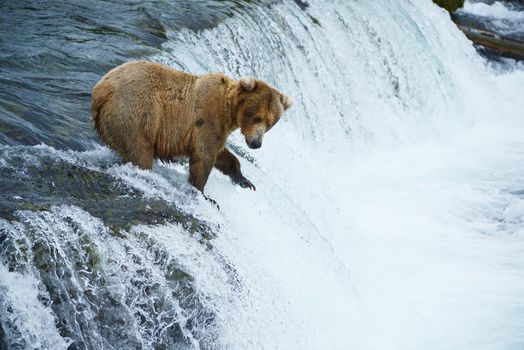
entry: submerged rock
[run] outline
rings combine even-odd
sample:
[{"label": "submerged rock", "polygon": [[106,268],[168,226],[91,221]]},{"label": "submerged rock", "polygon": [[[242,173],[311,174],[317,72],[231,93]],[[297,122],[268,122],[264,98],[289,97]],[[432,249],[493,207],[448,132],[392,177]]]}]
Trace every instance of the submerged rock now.
[{"label": "submerged rock", "polygon": [[502,31],[492,20],[485,17],[479,17],[470,13],[461,10],[452,14],[451,18],[458,27],[466,36],[470,40],[475,44],[478,52],[491,59],[497,59],[500,57],[506,57],[520,60],[524,59],[524,38],[519,31]]},{"label": "submerged rock", "polygon": [[520,60],[524,60],[524,43],[507,38],[504,37],[492,32],[464,26],[459,24],[458,26],[464,33],[474,44],[479,45],[494,52],[497,55]]},{"label": "submerged rock", "polygon": [[153,224],[176,223],[181,225],[192,234],[197,233],[206,238],[210,238],[212,230],[204,223],[186,210],[182,210],[177,203],[169,202],[161,198],[147,198],[142,191],[130,186],[103,169],[79,162],[69,161],[48,153],[45,148],[38,151],[31,147],[20,147],[16,153],[6,148],[0,151],[0,156],[7,165],[0,167],[0,176],[3,180],[0,184],[0,215],[10,220],[18,220],[14,212],[18,210],[47,211],[53,206],[66,204],[81,207],[95,217],[99,218],[117,235],[123,230],[129,230],[132,226],[140,224]]},{"label": "submerged rock", "polygon": [[[64,152],[43,146],[35,147],[12,147],[0,148],[0,176],[3,180],[0,184],[0,263],[7,271],[25,276],[33,276],[38,283],[38,303],[55,319],[56,331],[70,349],[99,349],[108,344],[117,349],[187,349],[199,344],[204,347],[216,337],[216,310],[208,305],[191,270],[183,260],[189,245],[198,253],[210,258],[226,276],[232,270],[222,261],[214,260],[210,240],[215,234],[215,229],[184,207],[184,198],[196,200],[191,193],[184,192],[185,181],[163,182],[160,175],[114,164],[111,157],[90,156],[86,153]],[[4,320],[10,326],[9,347],[21,339],[24,331],[13,322],[8,322],[0,309],[0,327]],[[143,193],[150,187],[161,193],[159,183],[173,196],[169,198]],[[125,181],[146,181],[144,191]],[[0,328],[0,347],[4,346],[2,342],[4,330]],[[180,243],[174,246],[169,245],[174,238]]]}]

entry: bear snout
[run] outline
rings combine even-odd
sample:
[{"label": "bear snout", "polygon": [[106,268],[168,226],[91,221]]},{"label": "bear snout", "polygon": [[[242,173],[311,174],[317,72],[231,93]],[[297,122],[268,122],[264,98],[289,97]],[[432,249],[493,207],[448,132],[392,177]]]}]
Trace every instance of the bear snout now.
[{"label": "bear snout", "polygon": [[257,149],[261,147],[263,138],[263,133],[258,133],[254,136],[246,136],[245,139],[247,144],[249,148],[253,149]]},{"label": "bear snout", "polygon": [[256,149],[260,148],[262,144],[261,140],[253,140],[250,142],[248,142],[248,146],[252,149]]}]

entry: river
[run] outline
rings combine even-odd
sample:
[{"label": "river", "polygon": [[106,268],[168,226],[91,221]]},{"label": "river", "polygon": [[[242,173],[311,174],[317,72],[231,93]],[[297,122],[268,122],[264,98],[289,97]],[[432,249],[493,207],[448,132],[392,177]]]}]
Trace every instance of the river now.
[{"label": "river", "polygon": [[[524,348],[524,139],[523,69],[497,70],[479,54],[445,12],[428,0],[322,1],[152,1],[8,1],[0,5],[0,348],[17,349],[520,349]],[[120,164],[118,156],[100,144],[90,120],[90,91],[98,79],[111,68],[130,59],[154,60],[195,74],[218,70],[236,78],[247,74],[264,79],[294,98],[296,103],[266,137],[261,150],[249,150],[238,131],[231,136],[228,146],[239,156],[244,174],[258,187],[256,193],[234,186],[227,177],[213,170],[205,191],[220,204],[220,211],[187,185],[187,160],[171,163],[155,162],[151,172]]]}]

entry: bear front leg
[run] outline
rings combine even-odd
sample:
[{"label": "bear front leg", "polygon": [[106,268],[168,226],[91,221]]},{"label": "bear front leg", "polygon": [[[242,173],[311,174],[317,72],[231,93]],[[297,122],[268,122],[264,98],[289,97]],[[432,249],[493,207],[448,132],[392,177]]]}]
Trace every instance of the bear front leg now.
[{"label": "bear front leg", "polygon": [[122,152],[123,154],[122,159],[124,164],[130,162],[134,165],[139,167],[140,169],[151,170],[153,165],[154,153],[153,149],[150,145],[146,140],[136,140],[133,144],[126,147],[126,152]]},{"label": "bear front leg", "polygon": [[223,173],[231,178],[232,182],[244,188],[251,188],[252,190],[256,190],[256,187],[246,178],[242,175],[240,168],[240,163],[238,159],[228,150],[225,147],[218,156],[216,160],[215,167]]},{"label": "bear front leg", "polygon": [[190,157],[190,170],[189,183],[203,193],[204,188],[206,184],[210,173],[215,161],[215,157],[208,154],[204,155],[199,154],[195,152]]}]

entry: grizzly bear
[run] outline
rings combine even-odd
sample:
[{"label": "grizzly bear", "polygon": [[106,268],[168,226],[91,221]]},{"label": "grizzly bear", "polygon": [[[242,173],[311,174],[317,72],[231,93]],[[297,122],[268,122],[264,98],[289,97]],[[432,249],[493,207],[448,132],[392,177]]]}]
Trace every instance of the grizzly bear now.
[{"label": "grizzly bear", "polygon": [[189,156],[189,182],[202,192],[213,167],[228,175],[235,184],[255,190],[255,186],[241,173],[239,160],[225,146],[228,136],[239,127],[248,146],[253,149],[261,147],[264,134],[276,124],[285,110],[291,107],[293,100],[265,82],[251,77],[244,77],[237,81],[219,73],[192,75],[157,63],[146,61],[133,61],[121,65],[108,72],[93,88],[91,112],[95,127],[103,142],[120,154],[124,163],[130,162],[143,169],[151,169],[154,157],[167,161],[179,156]]}]

